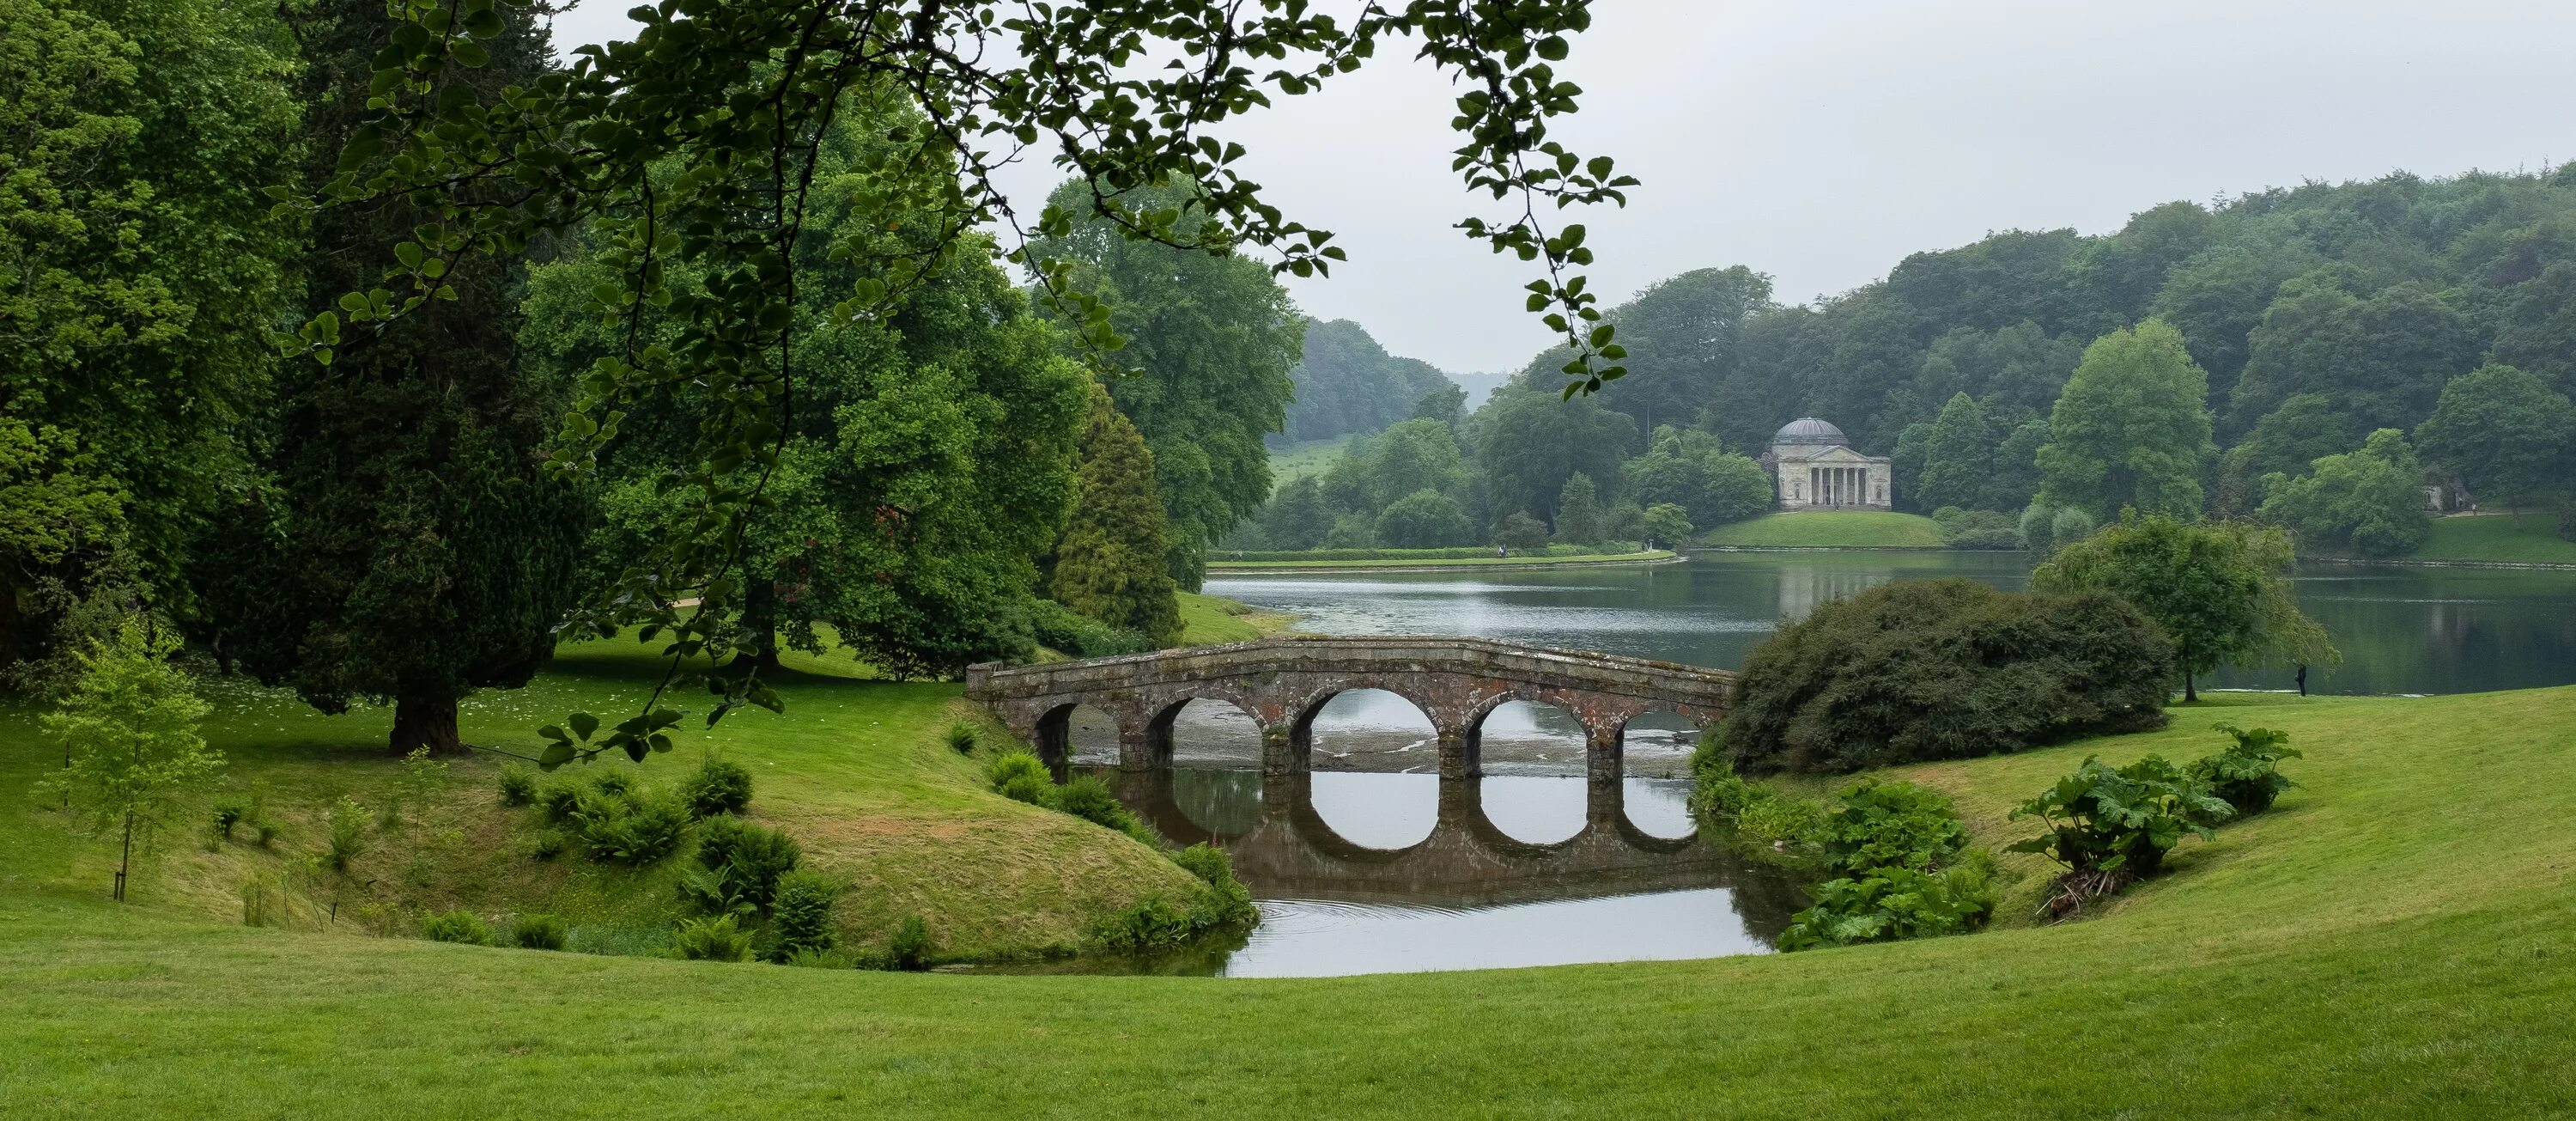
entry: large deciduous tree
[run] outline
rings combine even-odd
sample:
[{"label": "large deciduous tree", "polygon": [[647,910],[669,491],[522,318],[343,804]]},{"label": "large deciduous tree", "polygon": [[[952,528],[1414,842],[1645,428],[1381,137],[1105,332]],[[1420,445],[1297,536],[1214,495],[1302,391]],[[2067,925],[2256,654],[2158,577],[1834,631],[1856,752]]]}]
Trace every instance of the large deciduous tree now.
[{"label": "large deciduous tree", "polygon": [[2188,355],[2180,333],[2152,318],[2133,329],[2116,330],[2090,345],[2050,416],[2050,440],[2036,452],[2045,505],[2079,507],[2102,522],[2126,508],[2185,517],[2196,515],[2202,502],[2201,466],[2212,455],[2211,424],[2204,402],[2208,377]]},{"label": "large deciduous tree", "polygon": [[2529,373],[2510,366],[2491,364],[2452,380],[2443,389],[2437,406],[2416,432],[2421,451],[2442,472],[2465,483],[2480,502],[2500,502],[2513,511],[2518,522],[2520,507],[2568,484],[2568,455],[2576,440],[2576,406]]},{"label": "large deciduous tree", "polygon": [[0,0],[0,683],[21,656],[69,645],[50,636],[59,618],[33,601],[36,587],[56,584],[72,599],[90,596],[107,575],[139,585],[114,594],[183,606],[181,573],[189,545],[243,469],[236,435],[275,354],[268,337],[282,308],[293,225],[272,216],[264,193],[294,137],[297,107],[285,81],[294,49],[272,8],[212,0]]},{"label": "large deciduous tree", "polygon": [[1505,387],[1474,417],[1474,440],[1496,512],[1523,511],[1553,524],[1561,493],[1568,479],[1578,473],[1615,480],[1636,435],[1632,420],[1588,398],[1560,399],[1560,394]]},{"label": "large deciduous tree", "polygon": [[2281,577],[2295,558],[2291,539],[2279,529],[2232,522],[2192,524],[2171,515],[2131,513],[2087,538],[2061,547],[2032,573],[2033,589],[2052,592],[2105,591],[2129,601],[2173,642],[2187,701],[2197,700],[2196,678],[2223,665],[2250,666],[2270,659],[2305,664],[2339,659],[2321,627],[2299,610]]},{"label": "large deciduous tree", "polygon": [[1933,424],[1923,444],[1923,468],[1911,501],[1924,508],[1958,507],[1968,509],[1992,508],[1985,504],[1993,468],[1994,446],[1983,409],[1963,391],[1953,395]]},{"label": "large deciduous tree", "polygon": [[2276,473],[2265,480],[2259,518],[2292,530],[2302,550],[2314,553],[2342,549],[2373,557],[2399,556],[2420,546],[2429,534],[2431,519],[2423,494],[2423,469],[2400,431],[2383,428],[2373,433],[2359,451],[2315,458],[2308,473],[2297,477]]},{"label": "large deciduous tree", "polygon": [[1136,427],[1115,407],[1109,394],[1095,386],[1083,440],[1076,503],[1056,553],[1050,588],[1052,598],[1079,613],[1109,625],[1137,630],[1159,647],[1176,642],[1181,629],[1174,581],[1167,570],[1164,504],[1157,494],[1153,457]]},{"label": "large deciduous tree", "polygon": [[[522,686],[551,656],[564,610],[573,602],[586,505],[565,477],[541,470],[545,440],[564,405],[523,376],[513,336],[522,268],[501,258],[476,256],[439,270],[439,296],[378,334],[347,339],[328,362],[286,363],[261,438],[273,484],[253,488],[230,513],[223,541],[199,562],[220,649],[264,680],[291,685],[312,705],[336,714],[361,701],[394,704],[391,751],[460,751],[457,705],[474,688]],[[329,179],[345,139],[364,129],[375,58],[398,24],[373,0],[330,0],[300,13],[312,182]],[[434,215],[390,197],[328,208],[316,215],[301,271],[316,309],[356,307],[395,254]],[[543,82],[550,52],[544,31],[519,24],[487,40],[488,65],[458,75],[458,88],[493,96],[501,86]]]}]

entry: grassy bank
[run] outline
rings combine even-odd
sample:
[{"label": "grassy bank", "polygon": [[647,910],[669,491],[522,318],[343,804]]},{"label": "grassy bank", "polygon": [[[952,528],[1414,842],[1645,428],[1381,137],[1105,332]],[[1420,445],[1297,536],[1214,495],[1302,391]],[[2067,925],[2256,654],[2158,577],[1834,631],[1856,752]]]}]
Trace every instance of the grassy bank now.
[{"label": "grassy bank", "polygon": [[1282,485],[1301,477],[1321,474],[1328,469],[1355,436],[1348,434],[1324,439],[1296,442],[1269,450],[1269,463],[1274,486]]},{"label": "grassy bank", "polygon": [[1773,957],[1304,981],[889,975],[572,956],[220,925],[146,906],[118,909],[49,875],[36,891],[9,883],[0,914],[0,1097],[29,1115],[842,1115],[871,1110],[929,1117],[1322,1116],[2533,1117],[2576,1111],[2576,859],[2559,824],[2576,812],[2576,688],[2434,699],[2235,698],[2178,712],[2172,730],[1913,771],[1952,792],[1989,842],[2028,831],[2001,821],[2007,807],[2090,754],[2195,756],[2216,742],[2212,720],[2286,728],[2307,754],[2278,810],[2178,850],[2170,873],[2081,924]]},{"label": "grassy bank", "polygon": [[1707,546],[1748,547],[1867,547],[1937,549],[1945,547],[1938,525],[1930,518],[1912,514],[1880,511],[1818,511],[1772,514],[1718,527],[1699,536],[1696,543]]},{"label": "grassy bank", "polygon": [[[1345,559],[1296,559],[1211,561],[1210,574],[1235,572],[1357,570],[1384,569],[1430,570],[1471,570],[1482,568],[1600,564],[1604,563],[1631,564],[1670,559],[1676,555],[1667,549],[1619,553],[1515,554],[1507,557],[1485,554],[1460,556],[1457,550],[1372,550],[1373,556]],[[1420,552],[1420,556],[1403,556],[1408,552]]]},{"label": "grassy bank", "polygon": [[1241,642],[1283,632],[1293,624],[1293,616],[1265,612],[1229,598],[1190,593],[1178,593],[1183,624],[1182,646],[1197,646]]},{"label": "grassy bank", "polygon": [[2404,559],[2420,561],[2465,561],[2526,564],[2576,564],[2576,543],[2557,536],[2554,511],[2525,511],[2517,528],[2512,517],[2500,513],[2435,518],[2426,543]]},{"label": "grassy bank", "polygon": [[[808,865],[850,881],[834,917],[844,940],[879,947],[906,915],[922,915],[942,956],[977,957],[1062,952],[1081,946],[1101,919],[1149,894],[1187,891],[1189,877],[1156,852],[1101,827],[987,792],[980,759],[956,754],[943,740],[952,721],[981,717],[952,684],[873,681],[846,659],[793,656],[777,683],[790,704],[784,715],[749,710],[638,767],[621,758],[559,772],[576,778],[621,769],[648,783],[671,783],[693,766],[704,744],[751,770],[757,786],[750,817],[787,831],[805,847]],[[294,896],[292,925],[409,933],[420,915],[461,907],[486,915],[545,911],[569,920],[577,943],[647,950],[666,942],[685,854],[638,871],[566,854],[539,861],[527,849],[543,825],[534,811],[499,804],[497,760],[483,755],[451,762],[446,791],[407,807],[394,825],[371,825],[366,848],[344,878],[304,870],[301,858],[324,847],[327,809],[344,794],[375,811],[395,801],[400,767],[383,752],[388,719],[381,710],[323,717],[285,693],[218,679],[207,686],[218,708],[204,732],[230,759],[224,785],[237,794],[263,783],[283,834],[265,850],[244,839],[206,851],[195,831],[175,838],[135,890],[153,911],[240,922],[246,881],[261,880]],[[60,816],[32,803],[27,789],[50,764],[30,712],[0,712],[0,836],[9,837],[0,867],[0,895],[90,895],[105,881],[107,847],[70,836]],[[481,693],[469,701],[460,721],[467,741],[535,752],[534,728],[576,709],[613,713],[641,702],[659,665],[629,641],[571,648],[526,690]]]}]

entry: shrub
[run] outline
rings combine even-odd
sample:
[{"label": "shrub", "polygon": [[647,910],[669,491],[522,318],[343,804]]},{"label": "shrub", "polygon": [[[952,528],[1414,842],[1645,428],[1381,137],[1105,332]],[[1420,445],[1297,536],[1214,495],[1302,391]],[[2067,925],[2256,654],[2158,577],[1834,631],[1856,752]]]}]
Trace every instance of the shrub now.
[{"label": "shrub", "polygon": [[1772,796],[1770,792],[1742,778],[1736,771],[1727,754],[1722,726],[1713,726],[1702,733],[1691,760],[1694,783],[1691,805],[1696,812],[1730,821],[1738,818],[1757,801]]},{"label": "shrub", "polygon": [[2174,663],[2172,645],[2125,601],[2097,592],[2061,595],[2003,592],[1963,579],[1892,583],[1820,607],[1807,619],[1785,628],[1749,652],[1725,734],[1732,761],[1743,771],[1837,772],[1909,762],[2014,751],[2083,735],[2160,728]]},{"label": "shrub", "polygon": [[1105,919],[1098,932],[1103,944],[1113,949],[1132,952],[1171,948],[1189,940],[1197,932],[1189,913],[1158,896],[1147,898]]},{"label": "shrub", "polygon": [[572,821],[584,791],[579,783],[569,780],[544,785],[536,794],[536,803],[547,820],[556,823],[568,823]]},{"label": "shrub", "polygon": [[977,746],[979,731],[974,724],[962,720],[951,723],[945,735],[945,742],[955,752],[962,755],[972,753]]},{"label": "shrub", "polygon": [[773,900],[779,880],[801,862],[801,846],[786,834],[729,816],[708,818],[701,826],[697,860],[704,870],[721,873],[729,871],[738,897],[756,909],[766,910]]},{"label": "shrub", "polygon": [[2159,756],[2152,755],[2117,770],[2090,756],[2077,770],[2013,811],[2010,818],[2040,817],[2050,831],[2009,846],[2009,851],[2043,853],[2067,868],[2059,890],[2043,907],[2054,918],[2080,910],[2086,900],[2114,894],[2130,882],[2157,874],[2167,853],[2188,833],[2210,838],[2214,826],[2234,811],[2205,784]]},{"label": "shrub", "polygon": [[1145,653],[1155,648],[1142,632],[1127,628],[1111,626],[1082,615],[1052,600],[1031,600],[1028,609],[1034,637],[1039,644],[1066,654],[1086,658]]},{"label": "shrub", "polygon": [[548,914],[522,914],[514,919],[511,928],[511,943],[521,948],[554,951],[562,950],[566,945],[568,934],[567,924],[559,917]]},{"label": "shrub", "polygon": [[1945,546],[1952,549],[1975,550],[2009,550],[2022,548],[2022,538],[2016,519],[2011,515],[1985,510],[1964,510],[1954,507],[1945,507],[1932,515],[1939,528]]},{"label": "shrub", "polygon": [[834,949],[835,935],[830,915],[840,886],[831,879],[812,871],[796,871],[781,877],[777,883],[773,909],[772,927],[777,937],[779,959],[793,963],[798,955],[826,952]]},{"label": "shrub", "polygon": [[583,794],[573,813],[583,848],[592,859],[642,866],[657,862],[675,850],[688,823],[688,813],[674,798],[632,793],[631,788],[625,797],[602,790]]},{"label": "shrub", "polygon": [[402,761],[396,784],[400,796],[386,806],[385,819],[388,825],[396,823],[401,805],[408,805],[417,810],[425,810],[439,801],[450,782],[449,764],[433,759],[427,747],[414,748]]},{"label": "shrub", "polygon": [[539,861],[547,861],[561,855],[571,847],[572,838],[563,828],[550,826],[529,836],[526,842],[528,856]]},{"label": "shrub", "polygon": [[538,783],[534,772],[519,764],[503,764],[499,774],[499,789],[501,803],[506,806],[523,806],[533,804],[538,798]]},{"label": "shrub", "polygon": [[780,963],[793,967],[835,969],[852,969],[856,964],[853,958],[837,950],[798,949],[786,954]]},{"label": "shrub", "polygon": [[364,851],[367,810],[347,795],[342,795],[328,814],[329,839],[323,862],[335,872],[346,873],[350,864]]},{"label": "shrub", "polygon": [[607,769],[592,778],[591,787],[601,793],[622,797],[634,794],[637,789],[637,784],[634,776],[622,770]]},{"label": "shrub", "polygon": [[1202,841],[1173,855],[1174,862],[1206,884],[1216,886],[1234,882],[1230,860],[1225,852]]},{"label": "shrub", "polygon": [[927,968],[932,950],[931,940],[925,919],[918,915],[911,915],[902,920],[890,940],[888,958],[893,968],[908,971],[919,971]]},{"label": "shrub", "polygon": [[1055,785],[1046,765],[1034,755],[1024,751],[1013,750],[1002,754],[993,759],[987,768],[988,778],[994,790],[1016,800],[1041,805],[1046,805]]},{"label": "shrub", "polygon": [[1104,779],[1096,775],[1085,774],[1076,776],[1055,790],[1050,803],[1057,810],[1116,831],[1133,834],[1141,829],[1141,823],[1116,796]]},{"label": "shrub", "polygon": [[1823,818],[1817,835],[1828,861],[1839,870],[1854,872],[1898,867],[1924,871],[1945,866],[1967,847],[1967,832],[1945,796],[1911,783],[1865,780],[1843,791]]},{"label": "shrub", "polygon": [[216,800],[212,809],[212,821],[216,833],[220,838],[227,839],[231,837],[236,826],[250,819],[251,809],[249,800],[237,797],[227,797]]},{"label": "shrub", "polygon": [[1809,842],[1823,823],[1823,811],[1813,803],[1804,799],[1763,792],[1764,796],[1755,798],[1735,819],[1735,829],[1739,838],[1754,843],[1768,845],[1794,845]]},{"label": "shrub", "polygon": [[2228,804],[2239,817],[2266,811],[2283,791],[2296,784],[2277,770],[2281,759],[2302,757],[2300,752],[2287,746],[2288,736],[2285,732],[2261,728],[2244,730],[2222,722],[2216,728],[2231,735],[2235,743],[2221,752],[2195,761],[2188,769],[2191,777],[2210,785],[2213,793]]},{"label": "shrub", "polygon": [[432,941],[480,945],[490,945],[493,940],[493,932],[490,926],[471,913],[462,909],[424,918],[422,926],[423,936]]},{"label": "shrub", "polygon": [[1810,890],[1815,905],[1795,916],[1776,944],[1783,951],[1961,933],[1980,925],[1993,909],[1994,897],[1985,860],[1965,862],[1933,873],[1905,867],[1881,868],[1865,876],[1837,878]]},{"label": "shrub", "polygon": [[738,814],[746,808],[752,794],[752,780],[748,770],[709,751],[696,771],[682,785],[681,794],[693,817],[702,819],[721,814]]},{"label": "shrub", "polygon": [[677,927],[672,937],[672,952],[682,959],[727,962],[742,962],[750,959],[752,936],[739,925],[736,915],[725,914],[716,917],[682,921]]}]

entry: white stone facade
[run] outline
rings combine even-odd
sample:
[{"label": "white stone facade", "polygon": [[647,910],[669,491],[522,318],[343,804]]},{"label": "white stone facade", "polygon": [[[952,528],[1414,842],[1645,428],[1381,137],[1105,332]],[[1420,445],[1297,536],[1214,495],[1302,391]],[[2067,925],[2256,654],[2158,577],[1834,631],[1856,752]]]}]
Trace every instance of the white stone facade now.
[{"label": "white stone facade", "polygon": [[1780,510],[1790,512],[1821,510],[1889,510],[1893,508],[1892,462],[1888,457],[1866,456],[1852,449],[1838,428],[1817,418],[1800,418],[1779,430],[1761,461],[1773,477]]}]

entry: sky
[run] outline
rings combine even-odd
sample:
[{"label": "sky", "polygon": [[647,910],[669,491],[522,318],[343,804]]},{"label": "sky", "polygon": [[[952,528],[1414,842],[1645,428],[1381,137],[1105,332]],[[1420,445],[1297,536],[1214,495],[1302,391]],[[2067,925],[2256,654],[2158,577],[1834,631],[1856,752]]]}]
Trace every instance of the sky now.
[{"label": "sky", "polygon": [[[1877,280],[1908,252],[1953,247],[2005,228],[2114,232],[2134,213],[2170,199],[2209,200],[2273,186],[2374,177],[2399,169],[2436,177],[2471,170],[2535,170],[2576,157],[2576,3],[2558,0],[1827,0],[1600,0],[1561,72],[1584,88],[1581,113],[1554,126],[1555,136],[1586,156],[1609,154],[1641,181],[1624,208],[1582,212],[1597,259],[1590,281],[1610,305],[1660,279],[1693,269],[1741,264],[1773,277],[1782,302],[1807,301]],[[1452,225],[1478,208],[1449,168],[1454,90],[1432,68],[1385,50],[1368,68],[1219,132],[1249,149],[1248,173],[1289,216],[1332,231],[1351,260],[1323,279],[1283,278],[1309,315],[1361,322],[1387,349],[1460,373],[1517,369],[1551,340],[1521,305],[1530,266],[1466,240]],[[557,20],[557,43],[568,46],[618,35],[630,0],[590,0]],[[1061,175],[1041,159],[1012,169],[1005,186],[1032,214]]]}]

